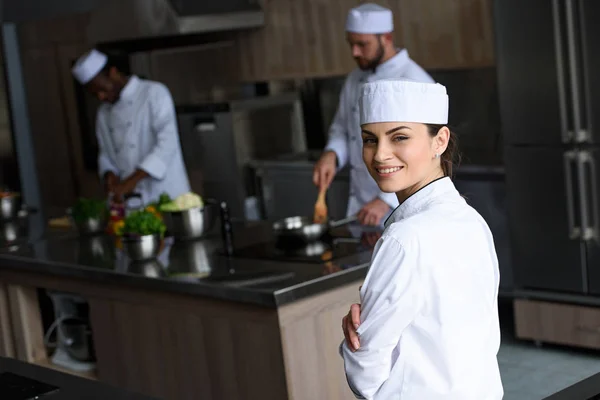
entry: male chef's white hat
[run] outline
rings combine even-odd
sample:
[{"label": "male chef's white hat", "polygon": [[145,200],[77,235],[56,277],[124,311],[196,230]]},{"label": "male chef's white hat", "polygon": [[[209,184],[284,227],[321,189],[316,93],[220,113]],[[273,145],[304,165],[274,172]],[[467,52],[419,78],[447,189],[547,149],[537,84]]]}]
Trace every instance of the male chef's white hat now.
[{"label": "male chef's white hat", "polygon": [[407,122],[437,124],[448,124],[449,100],[445,86],[437,83],[426,83],[409,80],[378,80],[362,85],[359,99],[360,119],[360,124],[383,122]]},{"label": "male chef's white hat", "polygon": [[85,85],[90,81],[103,69],[107,62],[107,57],[104,53],[100,52],[93,48],[91,51],[81,56],[72,68],[72,72],[74,76],[80,83]]},{"label": "male chef's white hat", "polygon": [[391,10],[388,9],[373,3],[365,3],[349,11],[346,23],[346,31],[349,32],[363,34],[379,34],[388,33],[393,31],[393,16]]}]

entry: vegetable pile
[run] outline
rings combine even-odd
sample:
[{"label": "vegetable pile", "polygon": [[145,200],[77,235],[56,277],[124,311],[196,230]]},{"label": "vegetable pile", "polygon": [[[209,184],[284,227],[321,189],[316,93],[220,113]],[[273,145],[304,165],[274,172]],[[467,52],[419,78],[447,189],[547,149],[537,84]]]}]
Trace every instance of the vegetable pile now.
[{"label": "vegetable pile", "polygon": [[182,211],[194,208],[202,208],[204,205],[202,198],[198,195],[190,192],[177,197],[174,201],[163,204],[159,207],[160,211],[167,212],[175,212]]},{"label": "vegetable pile", "polygon": [[115,230],[117,235],[122,236],[139,236],[159,234],[162,238],[166,232],[166,227],[159,214],[149,210],[145,209],[143,210],[135,211],[130,214],[124,219],[123,223],[118,225]]},{"label": "vegetable pile", "polygon": [[85,221],[89,219],[99,219],[106,218],[107,216],[108,209],[105,201],[96,199],[79,198],[76,202],[72,209],[71,213],[74,220],[79,223]]}]

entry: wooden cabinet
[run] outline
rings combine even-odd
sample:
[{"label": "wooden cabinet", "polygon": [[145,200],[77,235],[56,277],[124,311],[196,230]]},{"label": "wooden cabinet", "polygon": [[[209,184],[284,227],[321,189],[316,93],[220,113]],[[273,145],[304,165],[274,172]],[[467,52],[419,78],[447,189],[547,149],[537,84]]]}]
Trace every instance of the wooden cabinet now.
[{"label": "wooden cabinet", "polygon": [[529,339],[544,342],[581,347],[596,349],[600,349],[600,308],[555,303],[522,299],[518,299],[514,302],[516,337],[523,339]]}]

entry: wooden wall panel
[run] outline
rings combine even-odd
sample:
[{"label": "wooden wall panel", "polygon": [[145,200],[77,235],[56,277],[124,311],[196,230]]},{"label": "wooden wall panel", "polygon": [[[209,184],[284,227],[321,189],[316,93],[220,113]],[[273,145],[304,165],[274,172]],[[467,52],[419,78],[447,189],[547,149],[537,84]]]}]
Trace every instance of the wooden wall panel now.
[{"label": "wooden wall panel", "polygon": [[26,78],[30,123],[40,184],[40,188],[43,204],[59,207],[67,207],[73,204],[75,196],[75,184],[71,160],[72,154],[69,147],[69,140],[64,115],[65,108],[62,99],[63,89],[60,84],[60,74],[57,63],[57,55],[54,47],[26,49],[22,53],[22,59],[24,74]]},{"label": "wooden wall panel", "polygon": [[[241,80],[252,81],[343,75],[356,66],[350,55],[344,32],[346,16],[349,9],[361,3],[357,0],[266,0],[264,4],[266,16],[265,27],[256,31],[240,33],[238,44],[242,67]],[[376,2],[391,9],[394,13],[395,39],[398,46],[407,48],[411,57],[426,69],[438,69],[484,67],[494,65],[494,52],[491,7],[491,0],[460,0],[450,1],[428,0],[380,0]]]}]

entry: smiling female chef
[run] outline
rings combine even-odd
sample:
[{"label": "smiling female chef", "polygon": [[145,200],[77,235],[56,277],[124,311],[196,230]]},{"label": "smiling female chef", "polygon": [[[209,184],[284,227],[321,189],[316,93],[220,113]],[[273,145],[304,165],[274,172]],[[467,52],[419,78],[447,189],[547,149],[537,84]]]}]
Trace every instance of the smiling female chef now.
[{"label": "smiling female chef", "polygon": [[126,76],[113,65],[105,54],[94,49],[79,58],[72,70],[74,76],[85,88],[102,102],[97,114],[96,131],[99,147],[99,173],[104,181],[106,193],[112,193],[117,199],[133,192],[141,193],[144,203],[155,201],[164,192],[174,198],[190,191],[188,179],[182,156],[173,101],[169,91],[162,83],[141,79],[136,76]]},{"label": "smiling female chef", "polygon": [[362,306],[353,305],[351,312],[342,320],[346,339],[340,348],[349,385],[358,398],[412,400],[495,400],[504,397],[497,359],[500,337],[497,303],[499,280],[498,264],[492,236],[486,222],[457,192],[450,177],[456,144],[454,135],[446,126],[448,119],[448,96],[443,85],[408,81],[378,81],[363,85],[359,102],[363,144],[363,160],[382,192],[396,193],[400,204],[385,223],[385,231],[376,246],[369,271],[360,292]]}]

